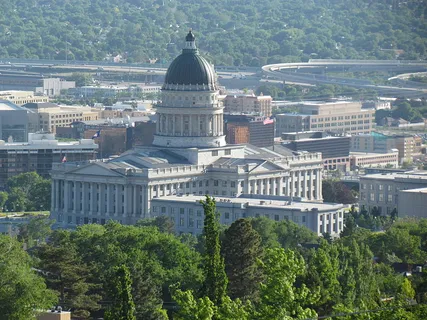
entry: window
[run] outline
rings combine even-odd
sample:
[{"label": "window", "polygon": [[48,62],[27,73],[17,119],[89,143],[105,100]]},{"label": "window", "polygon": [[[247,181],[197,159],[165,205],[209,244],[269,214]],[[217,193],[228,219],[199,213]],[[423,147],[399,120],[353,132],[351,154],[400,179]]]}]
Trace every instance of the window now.
[{"label": "window", "polygon": [[214,180],[214,186],[218,186],[219,184],[218,180]]},{"label": "window", "polygon": [[161,213],[166,213],[166,207],[161,207]]},{"label": "window", "polygon": [[157,206],[153,206],[152,210],[153,208],[153,212],[157,212]]},{"label": "window", "polygon": [[218,152],[219,151],[216,150],[212,151],[212,156],[218,156]]},{"label": "window", "polygon": [[375,201],[375,194],[374,193],[370,193],[370,201]]},{"label": "window", "polygon": [[379,194],[379,199],[378,200],[379,202],[383,202],[384,200],[384,195],[383,194]]},{"label": "window", "polygon": [[274,217],[275,221],[279,221],[279,215],[276,214]]},{"label": "window", "polygon": [[305,223],[306,221],[306,216],[302,216],[302,223]]},{"label": "window", "polygon": [[225,150],[225,155],[231,155],[231,151],[232,150],[229,149]]},{"label": "window", "polygon": [[185,213],[185,209],[184,208],[180,208],[180,214],[184,214]]},{"label": "window", "polygon": [[184,217],[180,217],[179,220],[179,226],[184,226]]},{"label": "window", "polygon": [[387,201],[390,202],[394,201],[393,200],[393,195],[388,195],[387,197]]},{"label": "window", "polygon": [[234,181],[230,181],[232,182],[230,183],[232,188],[236,187],[235,186],[235,182]]},{"label": "window", "polygon": [[230,217],[230,216],[229,212],[225,212],[224,215],[224,217],[227,221]]}]

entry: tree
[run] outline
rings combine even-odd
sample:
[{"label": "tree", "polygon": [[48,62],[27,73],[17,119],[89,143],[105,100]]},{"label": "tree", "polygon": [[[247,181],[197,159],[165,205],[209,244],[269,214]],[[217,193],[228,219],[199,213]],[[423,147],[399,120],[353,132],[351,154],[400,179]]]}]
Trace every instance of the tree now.
[{"label": "tree", "polygon": [[331,202],[347,204],[351,204],[356,202],[356,199],[350,188],[349,188],[343,183],[339,181],[331,180],[322,180],[322,195],[325,202]]},{"label": "tree", "polygon": [[319,290],[319,299],[315,304],[316,311],[320,315],[327,315],[331,314],[334,305],[340,302],[341,285],[338,279],[340,273],[338,255],[338,250],[334,244],[329,244],[325,241],[322,241],[321,245],[315,252],[313,249],[311,257],[308,259],[307,274],[303,282],[312,290]]},{"label": "tree", "polygon": [[76,85],[76,87],[79,87],[89,85],[93,82],[92,75],[88,73],[80,72],[74,72],[68,78],[68,80],[73,81],[75,81]]},{"label": "tree", "polygon": [[174,223],[173,221],[170,217],[163,215],[154,218],[148,219],[143,219],[138,221],[136,225],[139,226],[152,226],[157,227],[160,232],[166,232],[172,234],[174,233]]},{"label": "tree", "polygon": [[297,277],[303,275],[305,268],[305,264],[303,258],[297,253],[288,249],[276,248],[266,250],[265,258],[260,263],[266,277],[265,281],[261,283],[260,300],[256,305],[256,309],[255,314],[257,319],[263,320],[300,319],[314,318],[317,317],[316,312],[309,308],[303,307],[312,303],[316,300],[315,295],[312,295],[308,288],[303,284],[297,287],[296,284]]},{"label": "tree", "polygon": [[38,210],[44,209],[48,210],[50,207],[51,195],[50,197],[51,184],[50,180],[45,179],[35,172],[26,172],[12,177],[7,180],[7,189],[9,194],[9,198],[5,206],[11,211]]},{"label": "tree", "polygon": [[114,269],[114,273],[112,276],[112,281],[110,291],[110,295],[112,302],[112,304],[105,314],[105,320],[136,320],[135,313],[135,306],[133,300],[131,291],[132,289],[132,283],[129,270],[124,264],[115,268]]},{"label": "tree", "polygon": [[244,301],[247,300],[254,301],[258,299],[259,291],[259,284],[263,277],[257,261],[263,257],[263,249],[261,246],[261,237],[252,227],[250,221],[246,219],[239,219],[231,224],[231,225],[225,232],[225,236],[222,245],[222,249],[225,262],[225,268],[228,280],[228,295],[232,300],[239,298]]},{"label": "tree", "polygon": [[53,233],[49,243],[41,246],[35,251],[36,256],[40,259],[39,268],[42,269],[48,288],[56,291],[60,299],[61,306],[72,310],[73,315],[85,318],[89,316],[90,312],[98,310],[100,307],[98,301],[102,298],[92,290],[97,288],[96,284],[89,281],[89,277],[92,271],[90,267],[81,261],[74,244],[70,241],[70,232],[61,230]]},{"label": "tree", "polygon": [[14,239],[8,236],[0,235],[0,314],[3,319],[12,319],[21,320],[34,319],[36,314],[40,310],[47,309],[56,304],[57,298],[53,292],[47,289],[43,279],[34,272],[32,268],[32,260],[22,248],[21,243]]},{"label": "tree", "polygon": [[205,248],[203,268],[204,269],[205,279],[202,289],[202,296],[206,296],[217,306],[221,305],[223,299],[226,295],[228,280],[225,271],[224,260],[221,254],[221,249],[219,237],[219,223],[214,199],[206,195],[206,200],[201,202],[203,206],[205,218],[204,221],[204,227],[203,234],[205,238]]},{"label": "tree", "polygon": [[8,199],[8,193],[3,191],[1,191],[0,194],[0,210],[4,211],[4,207]]},{"label": "tree", "polygon": [[33,241],[41,242],[39,241],[44,242],[51,233],[52,232],[51,228],[54,222],[54,221],[45,216],[41,217],[36,217],[31,219],[28,223],[22,224],[19,227],[19,232],[18,239],[23,242],[27,244],[28,247],[33,247]]}]

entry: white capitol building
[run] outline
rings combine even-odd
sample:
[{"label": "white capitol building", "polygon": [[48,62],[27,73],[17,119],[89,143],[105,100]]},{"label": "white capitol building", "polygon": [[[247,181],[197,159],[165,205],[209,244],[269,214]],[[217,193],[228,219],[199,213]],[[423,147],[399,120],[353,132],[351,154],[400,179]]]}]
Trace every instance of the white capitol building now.
[{"label": "white capitol building", "polygon": [[321,153],[306,153],[296,156],[284,147],[261,148],[250,145],[226,145],[223,127],[223,106],[219,99],[217,77],[213,68],[197,51],[194,34],[190,31],[187,36],[183,52],[172,63],[168,69],[162,89],[162,100],[157,106],[158,121],[153,146],[132,149],[115,158],[78,163],[57,163],[52,166],[52,197],[51,218],[56,220],[55,227],[74,228],[78,225],[90,223],[105,223],[109,220],[115,220],[125,224],[135,224],[139,219],[165,215],[174,220],[176,231],[196,234],[202,231],[203,211],[199,201],[208,193],[216,198],[221,223],[229,224],[242,217],[266,216],[276,220],[290,219],[319,233],[328,232],[334,236],[343,229],[343,205],[322,203],[321,174],[323,165]]}]

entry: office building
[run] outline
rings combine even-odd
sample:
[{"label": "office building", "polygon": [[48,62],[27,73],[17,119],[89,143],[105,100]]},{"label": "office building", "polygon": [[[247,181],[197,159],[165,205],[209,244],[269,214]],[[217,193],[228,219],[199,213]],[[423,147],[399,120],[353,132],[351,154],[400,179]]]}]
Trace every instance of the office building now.
[{"label": "office building", "polygon": [[[187,34],[183,52],[169,66],[162,89],[162,98],[157,107],[157,122],[152,146],[136,147],[115,158],[81,163],[57,163],[52,170],[52,197],[51,218],[56,220],[56,227],[73,228],[77,225],[88,223],[104,223],[110,219],[126,224],[134,224],[140,219],[169,214],[180,220],[182,210],[174,211],[163,206],[159,209],[156,200],[172,196],[189,195],[198,196],[209,195],[234,199],[242,195],[262,196],[284,196],[290,198],[300,198],[301,202],[318,202],[322,200],[322,161],[320,153],[308,153],[298,156],[293,155],[289,150],[280,146],[272,148],[261,148],[249,144],[237,145],[226,145],[223,117],[223,104],[218,100],[219,90],[216,75],[212,66],[199,54],[192,31]],[[326,203],[320,212],[340,213],[341,207]],[[186,231],[191,221],[185,218],[184,225],[175,226],[177,232]],[[183,208],[185,214],[191,215],[190,208]],[[292,210],[292,201],[290,201],[288,210]]]},{"label": "office building", "polygon": [[74,122],[83,121],[98,120],[100,111],[91,107],[77,106],[59,105],[52,103],[28,103],[23,106],[32,111],[33,111],[29,116],[29,122],[30,132],[47,132],[56,133],[57,127],[68,127]]},{"label": "office building", "polygon": [[296,152],[321,152],[324,166],[324,170],[340,170],[345,172],[350,170],[350,136],[334,135],[332,133],[316,131],[308,131],[310,132],[288,133],[282,133],[282,145],[287,148]]},{"label": "office building", "polygon": [[85,161],[95,159],[98,146],[90,139],[71,142],[58,142],[55,138],[53,134],[30,134],[28,136],[28,142],[20,143],[10,143],[0,140],[0,188],[3,188],[8,178],[22,173],[34,171],[46,178],[50,177],[50,172],[53,163],[65,161]]},{"label": "office building", "polygon": [[230,144],[241,144],[248,143],[260,147],[268,147],[274,145],[274,120],[265,117],[239,114],[239,115],[231,114],[224,114],[224,127],[226,134],[226,142]]},{"label": "office building", "polygon": [[6,71],[2,71],[0,75],[0,90],[18,90],[29,91],[45,95],[51,97],[56,96],[60,94],[62,90],[70,89],[75,87],[75,81],[66,81],[60,78],[54,78],[46,77],[40,74],[34,74],[19,72]]},{"label": "office building", "polygon": [[[411,212],[408,208],[412,205],[408,200],[412,196],[405,193],[404,198],[406,199],[399,205],[402,191],[414,190],[427,187],[427,171],[413,171],[411,172],[398,173],[398,172],[378,174],[371,174],[360,177],[360,188],[359,207],[370,212],[375,207],[378,209],[380,214],[389,214],[395,209],[400,208],[398,212],[400,216],[406,216],[407,215],[406,211]],[[427,206],[426,202],[424,206]]]},{"label": "office building", "polygon": [[398,149],[391,149],[390,152],[384,153],[372,153],[354,152],[350,152],[350,164],[351,170],[356,170],[364,168],[380,167],[387,168],[398,168],[399,164],[398,153]]},{"label": "office building", "polygon": [[421,152],[421,146],[420,137],[416,137],[409,135],[385,135],[377,132],[373,132],[370,134],[356,135],[351,137],[351,151],[354,152],[381,153],[388,153],[392,149],[397,149],[398,151],[399,164],[401,164],[405,161],[412,161],[413,156]]},{"label": "office building", "polygon": [[298,113],[294,113],[280,114],[276,115],[276,136],[280,136],[281,133],[286,132],[317,131],[329,131],[340,132],[350,134],[370,133],[375,120],[375,109],[363,109],[362,104],[358,102],[339,101],[337,102],[320,102],[302,103],[298,108]]},{"label": "office building", "polygon": [[23,142],[27,141],[29,127],[28,123],[28,119],[32,112],[23,107],[21,107],[7,100],[0,100],[0,124],[1,140],[9,142]]},{"label": "office building", "polygon": [[7,100],[19,106],[21,106],[28,103],[40,103],[49,102],[49,97],[44,95],[35,95],[35,93],[31,91],[10,90],[8,91],[0,91],[0,100]]},{"label": "office building", "polygon": [[263,95],[257,96],[253,94],[249,95],[242,94],[240,95],[226,95],[223,100],[224,108],[224,113],[237,114],[248,114],[259,115],[269,117],[272,115],[272,97]]}]

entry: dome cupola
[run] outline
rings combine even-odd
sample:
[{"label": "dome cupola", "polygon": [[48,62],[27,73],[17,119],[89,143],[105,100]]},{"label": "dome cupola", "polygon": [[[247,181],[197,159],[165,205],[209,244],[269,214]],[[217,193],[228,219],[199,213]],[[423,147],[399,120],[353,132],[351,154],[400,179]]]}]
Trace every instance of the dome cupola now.
[{"label": "dome cupola", "polygon": [[217,82],[217,78],[213,67],[205,58],[200,55],[195,43],[195,37],[192,31],[190,30],[185,38],[186,42],[181,54],[173,60],[168,69],[165,77],[165,81],[163,86],[163,90],[174,90],[197,91],[214,91],[218,89]]}]

